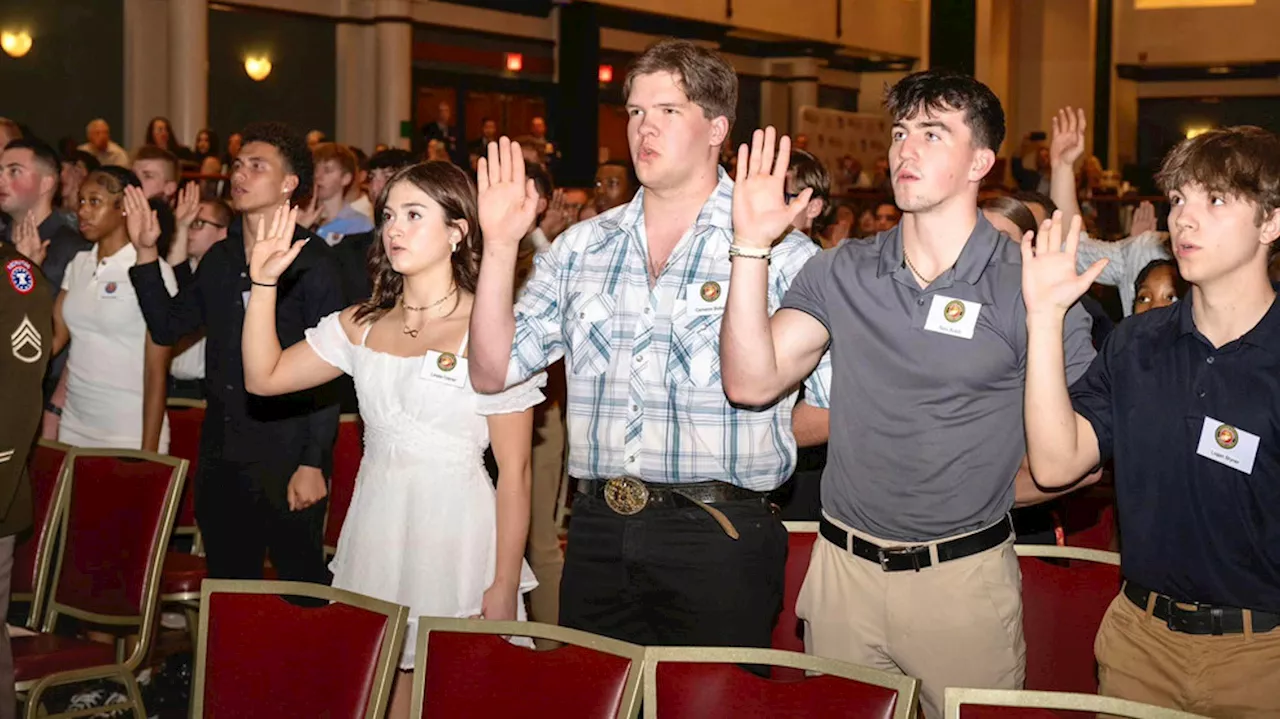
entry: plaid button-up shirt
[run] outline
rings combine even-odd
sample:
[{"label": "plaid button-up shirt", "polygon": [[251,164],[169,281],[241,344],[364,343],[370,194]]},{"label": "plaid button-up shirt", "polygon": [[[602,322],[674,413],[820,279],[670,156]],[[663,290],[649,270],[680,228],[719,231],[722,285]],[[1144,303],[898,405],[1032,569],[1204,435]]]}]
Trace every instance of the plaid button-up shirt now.
[{"label": "plaid button-up shirt", "polygon": [[[721,169],[717,186],[692,227],[678,242],[656,283],[650,287],[642,188],[628,204],[569,228],[548,251],[538,254],[535,272],[517,303],[515,335],[507,380],[510,386],[564,356],[568,389],[569,474],[590,480],[626,475],[661,484],[719,480],[757,491],[769,491],[787,480],[795,467],[796,445],[790,424],[795,392],[764,409],[732,407],[722,389],[719,350],[720,325],[729,283],[733,183]],[[794,277],[819,248],[795,231],[774,247],[769,273],[768,307],[775,312]],[[805,383],[807,403],[824,408],[829,407],[830,361],[827,355]]]}]

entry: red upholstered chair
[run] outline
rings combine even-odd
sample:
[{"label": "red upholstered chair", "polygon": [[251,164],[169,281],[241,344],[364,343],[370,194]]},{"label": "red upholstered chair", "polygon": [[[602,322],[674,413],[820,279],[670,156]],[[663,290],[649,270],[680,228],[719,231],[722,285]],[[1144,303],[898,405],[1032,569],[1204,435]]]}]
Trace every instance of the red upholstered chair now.
[{"label": "red upholstered chair", "polygon": [[[579,719],[627,719],[638,716],[641,672],[645,648],[581,631],[531,622],[504,622],[423,617],[419,618],[411,716],[438,719],[461,717],[552,716]],[[516,646],[505,640],[503,635],[546,639],[563,644],[558,648],[542,651]]]},{"label": "red upholstered chair", "polygon": [[355,491],[356,479],[363,454],[362,427],[358,414],[342,414],[333,456],[333,468],[328,499],[324,538],[325,552],[331,556],[336,552],[338,540]]},{"label": "red upholstered chair", "polygon": [[[1011,717],[1015,719],[1051,719],[1060,715],[1053,710],[1068,711],[1075,715],[1091,717],[1100,714],[1133,719],[1207,719],[1198,715],[1125,700],[1089,694],[1050,692],[1026,690],[1008,690],[957,688],[947,688],[945,692],[945,719],[978,719],[989,716]],[[996,713],[988,710],[994,707],[1005,708]]]},{"label": "red upholstered chair", "polygon": [[[830,659],[771,649],[692,647],[649,647],[646,651],[644,674],[645,690],[645,714],[648,719],[758,719],[843,716],[864,719],[916,719],[920,683],[917,679],[891,674]],[[739,664],[780,665],[822,674],[792,681],[763,678],[742,668]]]},{"label": "red upholstered chair", "polygon": [[[385,713],[404,636],[407,608],[323,585],[289,582],[262,582],[207,580],[203,586],[191,717],[199,718],[314,717],[381,719]],[[330,602],[320,606],[300,606],[285,600],[285,596],[305,597]]]},{"label": "red upholstered chair", "polygon": [[[818,535],[818,522],[783,522],[788,531],[788,553],[785,568],[784,590],[782,608],[774,628],[772,638],[772,648],[787,651],[804,652],[804,635],[802,623],[796,615],[796,601],[808,570],[813,545]],[[773,679],[801,679],[804,675],[802,671],[789,667],[773,666],[771,670]]]},{"label": "red upholstered chair", "polygon": [[[1022,573],[1023,619],[1027,648],[1027,670],[1025,688],[1033,690],[1097,693],[1096,664],[1093,647],[1097,631],[1103,616],[1120,589],[1121,580],[1118,554],[1098,550],[1040,545],[1015,545]],[[1065,560],[1066,564],[1050,562],[1046,560]]]},{"label": "red upholstered chair", "polygon": [[[27,695],[27,717],[37,717],[42,694],[51,687],[95,679],[113,679],[123,684],[129,699],[110,708],[129,708],[145,714],[134,673],[150,651],[158,612],[158,588],[162,558],[173,526],[187,467],[185,460],[138,451],[77,449],[71,456],[65,501],[56,502],[60,519],[60,549],[52,577],[51,597],[40,634],[12,637],[16,690]],[[113,645],[53,633],[60,616],[139,636],[133,651],[125,658],[123,640]]]},{"label": "red upholstered chair", "polygon": [[38,628],[48,588],[59,515],[55,502],[66,487],[64,476],[71,471],[68,460],[74,448],[58,442],[42,439],[33,448],[28,457],[27,470],[32,493],[33,515],[33,529],[31,535],[15,547],[11,589],[11,602],[30,604],[25,626],[34,630]]},{"label": "red upholstered chair", "polygon": [[190,479],[186,484],[174,530],[174,535],[194,535],[198,534],[194,505],[194,490],[201,432],[206,406],[205,401],[171,398],[167,400],[167,412],[170,428],[170,439],[169,454],[188,461],[189,465],[187,474]]}]

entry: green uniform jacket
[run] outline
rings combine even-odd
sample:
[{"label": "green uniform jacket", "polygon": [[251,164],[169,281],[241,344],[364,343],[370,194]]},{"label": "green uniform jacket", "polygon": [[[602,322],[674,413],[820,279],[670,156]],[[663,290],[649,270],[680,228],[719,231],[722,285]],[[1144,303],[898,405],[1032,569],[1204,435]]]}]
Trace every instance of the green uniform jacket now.
[{"label": "green uniform jacket", "polygon": [[32,524],[32,505],[30,485],[26,472],[27,457],[36,438],[43,411],[42,380],[49,362],[53,339],[52,324],[53,295],[45,285],[48,281],[39,268],[22,256],[11,244],[0,244],[0,537],[16,534]]}]

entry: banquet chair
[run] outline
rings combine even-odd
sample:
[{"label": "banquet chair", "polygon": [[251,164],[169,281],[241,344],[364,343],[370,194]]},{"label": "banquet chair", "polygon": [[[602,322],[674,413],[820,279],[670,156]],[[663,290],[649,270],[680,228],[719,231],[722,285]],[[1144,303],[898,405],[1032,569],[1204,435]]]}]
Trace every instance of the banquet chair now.
[{"label": "banquet chair", "polygon": [[65,477],[70,471],[71,464],[68,460],[74,450],[68,445],[50,440],[40,439],[32,449],[27,461],[27,473],[30,483],[32,507],[32,534],[16,545],[14,551],[11,586],[11,603],[23,603],[29,606],[24,626],[34,631],[40,626],[54,554],[59,517],[56,506],[59,495],[66,487]]},{"label": "banquet chair", "polygon": [[1016,719],[1024,717],[1037,719],[1051,710],[1058,710],[1123,717],[1127,719],[1207,719],[1198,715],[1121,699],[1090,694],[1020,690],[977,689],[972,688],[946,688],[944,719],[965,719],[981,715],[981,708],[1000,707],[1025,709],[1027,713],[1001,712],[998,716]]},{"label": "banquet chair", "polygon": [[[773,630],[771,646],[775,649],[799,652],[804,652],[803,629],[802,623],[796,615],[796,602],[808,570],[813,545],[818,535],[818,522],[783,522],[788,532],[788,554],[786,558],[782,607]],[[773,666],[771,670],[773,679],[798,679],[804,676],[802,671],[789,667]]]},{"label": "banquet chair", "polygon": [[340,418],[339,428],[333,454],[333,468],[330,483],[324,534],[325,553],[331,558],[336,552],[339,537],[353,498],[359,468],[363,454],[362,425],[358,414],[343,414]]}]

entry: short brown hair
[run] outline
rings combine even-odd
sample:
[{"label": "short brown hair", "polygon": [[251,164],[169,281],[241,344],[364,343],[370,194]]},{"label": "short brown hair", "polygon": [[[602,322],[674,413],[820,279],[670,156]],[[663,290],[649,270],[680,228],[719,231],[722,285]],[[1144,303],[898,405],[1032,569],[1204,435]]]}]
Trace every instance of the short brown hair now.
[{"label": "short brown hair", "polygon": [[168,171],[168,180],[177,182],[179,178],[179,164],[175,155],[166,149],[151,145],[145,145],[137,149],[133,162],[144,160],[159,160],[164,163]]},{"label": "short brown hair", "polygon": [[731,128],[735,120],[738,95],[738,78],[732,66],[719,54],[686,40],[664,39],[650,46],[634,60],[628,69],[623,88],[623,97],[629,97],[635,77],[660,72],[668,72],[676,76],[677,84],[692,102],[702,108],[707,119],[725,116]]},{"label": "short brown hair", "polygon": [[1165,194],[1190,186],[1198,186],[1208,191],[1246,200],[1258,206],[1254,221],[1259,225],[1275,210],[1280,207],[1280,137],[1257,126],[1236,126],[1212,130],[1181,142],[1169,152],[1156,176],[1157,185]]},{"label": "short brown hair", "polygon": [[807,188],[812,190],[811,200],[820,200],[824,203],[822,212],[813,220],[815,234],[820,234],[829,227],[834,217],[835,211],[830,199],[830,176],[822,162],[809,152],[799,149],[792,149],[790,159],[790,171],[794,173],[794,189],[797,193]]},{"label": "short brown hair", "polygon": [[[16,121],[6,117],[0,117],[0,129],[3,129],[11,141],[23,138],[23,133],[21,128]],[[4,149],[2,146],[0,149]]]},{"label": "short brown hair", "polygon": [[317,145],[313,152],[313,161],[315,165],[331,160],[337,161],[344,172],[350,174],[354,177],[358,168],[358,161],[356,156],[347,146],[329,142],[324,142]]},{"label": "short brown hair", "polygon": [[226,202],[219,198],[214,197],[202,199],[201,204],[208,206],[210,211],[214,216],[214,220],[225,227],[229,225],[233,218],[233,212]]}]

